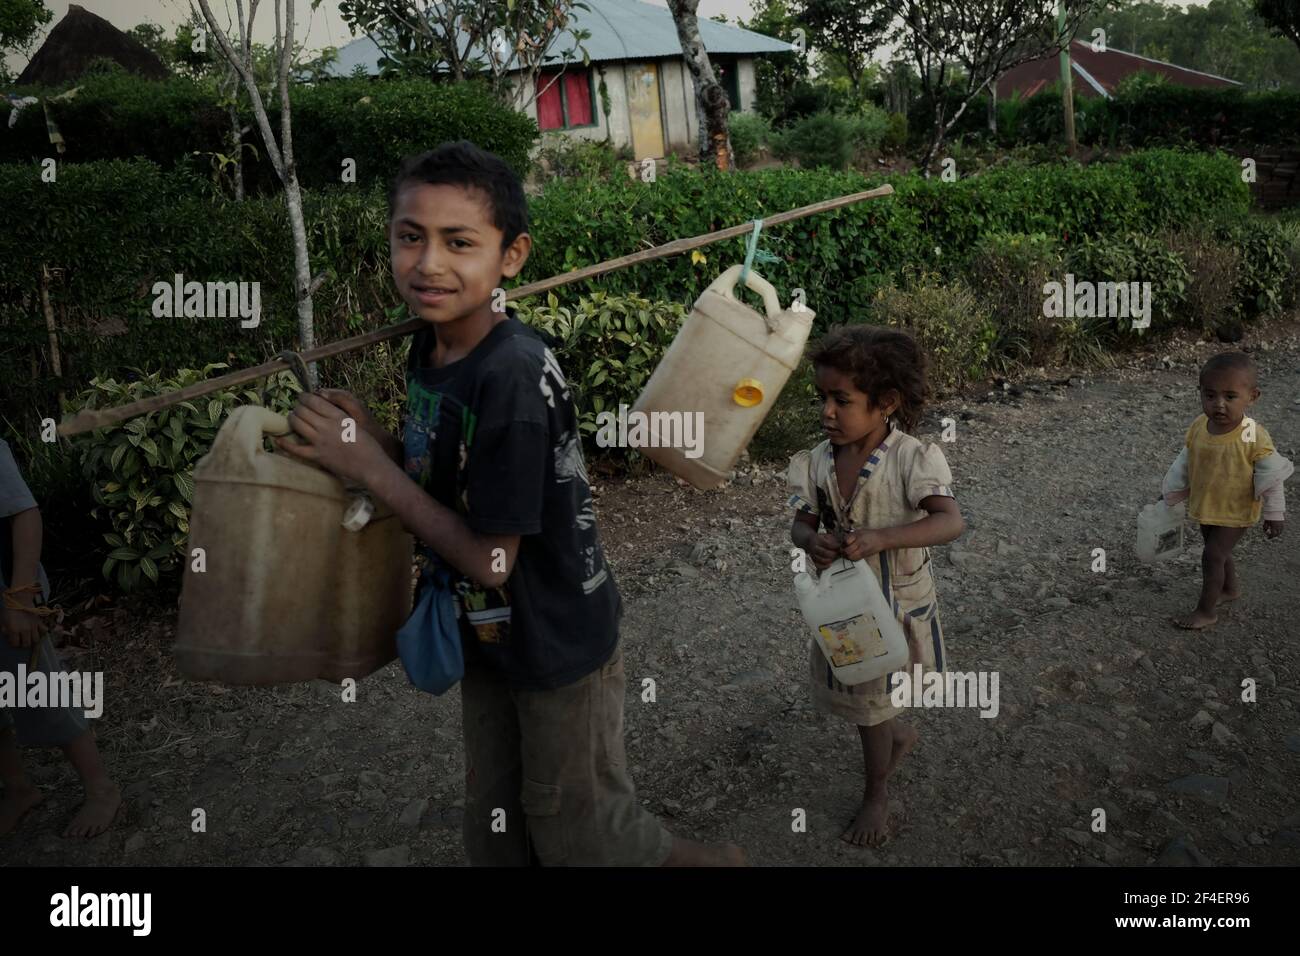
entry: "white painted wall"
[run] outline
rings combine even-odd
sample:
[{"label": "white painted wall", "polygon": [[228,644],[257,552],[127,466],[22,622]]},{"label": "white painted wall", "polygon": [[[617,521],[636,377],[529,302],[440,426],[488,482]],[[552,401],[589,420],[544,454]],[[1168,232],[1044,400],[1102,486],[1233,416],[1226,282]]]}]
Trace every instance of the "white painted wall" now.
[{"label": "white painted wall", "polygon": [[[631,147],[626,81],[627,71],[623,62],[592,63],[597,125],[593,127],[543,133],[544,139],[552,140],[559,135],[593,140],[605,140],[607,135],[614,148]],[[698,141],[698,122],[695,104],[695,84],[684,59],[656,60],[659,74],[661,113],[666,151],[693,152]],[[737,62],[741,104],[737,108],[745,112],[753,112],[756,96],[756,80],[753,57],[744,57]],[[609,100],[609,114],[605,113],[599,90],[602,72]],[[522,110],[536,122],[537,116],[536,101],[534,97]],[[517,79],[514,84],[516,108],[527,94]]]}]

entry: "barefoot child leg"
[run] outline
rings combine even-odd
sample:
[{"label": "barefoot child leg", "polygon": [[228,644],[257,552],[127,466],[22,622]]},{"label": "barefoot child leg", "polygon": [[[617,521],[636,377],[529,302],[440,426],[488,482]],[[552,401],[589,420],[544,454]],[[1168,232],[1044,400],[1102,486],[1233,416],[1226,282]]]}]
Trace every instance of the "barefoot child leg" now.
[{"label": "barefoot child leg", "polygon": [[865,784],[862,805],[842,837],[845,841],[858,846],[878,846],[885,841],[888,803],[887,782],[894,749],[893,719],[870,727],[860,726],[859,731],[863,749]]},{"label": "barefoot child leg", "polygon": [[[787,474],[795,515],[791,538],[821,570],[840,557],[869,564],[911,648],[909,665],[940,671],[944,668],[943,640],[928,547],[958,538],[965,526],[950,489],[951,474],[938,446],[924,444],[900,430],[915,425],[925,398],[924,357],[909,335],[855,325],[832,332],[812,352],[827,441],[793,457]],[[858,729],[864,761],[864,789],[861,807],[840,838],[855,846],[879,846],[887,837],[888,780],[917,741],[918,732],[898,719],[903,711],[891,699],[890,690],[908,675],[891,675],[851,686],[841,685],[818,643],[809,642],[809,683],[817,708],[851,721]]]},{"label": "barefoot child leg", "polygon": [[1204,542],[1202,561],[1203,584],[1200,600],[1195,611],[1179,620],[1180,626],[1187,629],[1201,629],[1217,622],[1216,608],[1223,595],[1226,577],[1226,568],[1231,559],[1231,551],[1247,529],[1201,525]]},{"label": "barefoot child leg", "polygon": [[1217,622],[1217,604],[1237,598],[1241,590],[1231,552],[1247,530],[1263,517],[1266,536],[1271,538],[1281,534],[1284,516],[1283,483],[1293,469],[1291,463],[1277,454],[1267,430],[1245,414],[1260,395],[1254,363],[1244,352],[1225,352],[1212,357],[1201,370],[1199,384],[1203,414],[1192,423],[1185,436],[1185,448],[1165,479],[1164,496],[1170,504],[1187,497],[1189,515],[1200,522],[1204,543],[1202,558],[1203,583],[1199,602],[1193,613],[1174,618],[1175,625],[1187,629],[1203,629]]}]

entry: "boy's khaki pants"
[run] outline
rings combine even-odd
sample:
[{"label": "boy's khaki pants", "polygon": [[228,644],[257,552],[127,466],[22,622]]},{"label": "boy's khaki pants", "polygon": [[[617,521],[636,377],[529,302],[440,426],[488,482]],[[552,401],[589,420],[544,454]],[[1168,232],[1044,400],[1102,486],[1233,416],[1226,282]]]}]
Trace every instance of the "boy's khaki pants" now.
[{"label": "boy's khaki pants", "polygon": [[626,764],[623,721],[625,681],[621,645],[606,664],[570,685],[553,690],[535,691],[510,690],[493,671],[468,664],[461,684],[466,765],[466,801],[463,824],[464,844],[471,866],[572,865],[660,866],[670,853],[672,837],[638,802]]}]

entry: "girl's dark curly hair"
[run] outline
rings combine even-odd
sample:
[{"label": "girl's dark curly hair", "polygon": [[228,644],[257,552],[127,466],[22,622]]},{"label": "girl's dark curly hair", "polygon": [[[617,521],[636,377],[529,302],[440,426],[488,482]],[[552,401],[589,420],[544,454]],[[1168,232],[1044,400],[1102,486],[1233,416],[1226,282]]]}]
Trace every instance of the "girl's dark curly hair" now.
[{"label": "girl's dark curly hair", "polygon": [[921,412],[930,393],[926,378],[926,358],[913,337],[904,331],[864,324],[833,327],[813,348],[810,357],[813,365],[833,368],[851,377],[856,387],[868,395],[873,405],[879,405],[887,392],[895,389],[900,397],[900,406],[893,415],[903,430],[912,431],[918,425]]}]

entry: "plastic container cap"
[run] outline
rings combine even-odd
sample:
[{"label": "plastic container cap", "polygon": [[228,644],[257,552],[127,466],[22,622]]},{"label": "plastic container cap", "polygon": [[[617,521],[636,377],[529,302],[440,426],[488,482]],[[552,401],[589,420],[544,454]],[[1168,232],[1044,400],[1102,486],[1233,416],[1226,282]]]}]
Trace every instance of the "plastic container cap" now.
[{"label": "plastic container cap", "polygon": [[794,585],[797,592],[807,592],[815,589],[815,585],[810,575],[805,572],[799,572],[794,579]]},{"label": "plastic container cap", "polygon": [[359,531],[367,525],[374,513],[375,509],[370,499],[366,497],[358,497],[353,499],[345,512],[342,523],[344,528],[350,531]]},{"label": "plastic container cap", "polygon": [[761,382],[752,378],[744,378],[739,381],[733,390],[733,400],[736,404],[746,407],[754,407],[763,401],[763,388]]}]

